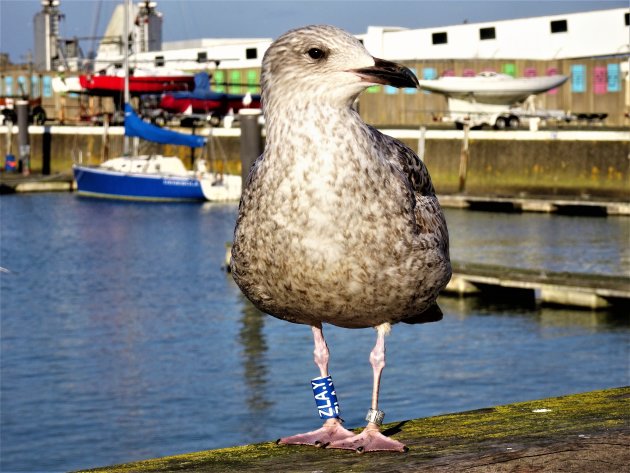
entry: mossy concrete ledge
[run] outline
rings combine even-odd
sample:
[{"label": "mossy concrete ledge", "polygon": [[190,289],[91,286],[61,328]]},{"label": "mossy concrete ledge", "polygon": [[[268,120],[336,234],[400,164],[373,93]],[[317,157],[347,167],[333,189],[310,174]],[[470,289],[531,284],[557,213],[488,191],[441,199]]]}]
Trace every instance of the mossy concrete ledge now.
[{"label": "mossy concrete ledge", "polygon": [[410,448],[409,453],[359,453],[299,446],[279,446],[272,442],[193,453],[91,470],[95,472],[239,472],[247,471],[266,472],[451,472],[456,471],[479,472],[630,472],[630,387],[617,388],[520,403],[460,413],[394,423],[384,426],[387,434],[407,444]]}]

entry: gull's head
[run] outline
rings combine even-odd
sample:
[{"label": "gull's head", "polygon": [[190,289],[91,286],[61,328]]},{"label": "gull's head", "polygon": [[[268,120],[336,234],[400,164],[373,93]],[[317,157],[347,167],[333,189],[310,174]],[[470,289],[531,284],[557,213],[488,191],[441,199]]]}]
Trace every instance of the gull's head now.
[{"label": "gull's head", "polygon": [[397,87],[418,87],[417,77],[407,68],[398,64],[372,57],[358,39],[341,29],[326,25],[313,25],[289,31],[273,42],[265,53],[262,64],[261,84],[264,108],[275,104],[318,103],[336,106],[349,106],[364,89],[375,84],[382,84]]}]

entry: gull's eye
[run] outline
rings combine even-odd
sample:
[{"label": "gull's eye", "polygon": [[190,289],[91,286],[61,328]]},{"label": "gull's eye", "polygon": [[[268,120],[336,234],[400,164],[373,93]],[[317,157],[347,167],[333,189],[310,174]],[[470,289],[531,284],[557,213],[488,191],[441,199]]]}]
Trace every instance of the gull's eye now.
[{"label": "gull's eye", "polygon": [[316,48],[310,48],[307,53],[313,59],[317,60],[322,59],[325,55],[324,51],[322,49]]}]

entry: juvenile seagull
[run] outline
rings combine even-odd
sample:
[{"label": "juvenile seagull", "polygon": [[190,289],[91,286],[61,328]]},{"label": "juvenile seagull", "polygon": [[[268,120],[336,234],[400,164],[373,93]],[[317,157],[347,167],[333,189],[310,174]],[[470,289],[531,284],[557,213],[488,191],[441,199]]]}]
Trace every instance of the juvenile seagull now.
[{"label": "juvenile seagull", "polygon": [[245,294],[259,309],[285,321],[311,325],[315,343],[314,360],[324,378],[328,376],[329,352],[322,331],[322,323],[351,328],[376,327],[377,342],[369,357],[373,370],[373,396],[366,429],[358,436],[343,428],[339,417],[327,419],[321,429],[281,439],[280,443],[316,445],[364,451],[386,450],[405,451],[404,445],[379,433],[383,413],[377,409],[380,378],[385,362],[385,336],[395,322],[418,323],[439,320],[442,314],[434,301],[451,276],[447,227],[426,167],[408,147],[365,124],[352,105],[364,88],[381,83],[397,87],[418,87],[418,81],[410,70],[400,65],[372,57],[356,38],[333,26],[309,26],[287,32],[271,45],[263,58],[261,84],[267,134],[265,150],[252,167],[241,201],[235,231],[231,263],[233,278]]}]

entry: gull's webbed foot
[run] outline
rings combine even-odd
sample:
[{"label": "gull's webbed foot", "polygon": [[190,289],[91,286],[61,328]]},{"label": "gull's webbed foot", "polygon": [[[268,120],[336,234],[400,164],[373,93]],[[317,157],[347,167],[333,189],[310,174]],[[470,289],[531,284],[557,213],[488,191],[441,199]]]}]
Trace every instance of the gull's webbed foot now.
[{"label": "gull's webbed foot", "polygon": [[360,453],[379,451],[407,452],[408,448],[400,442],[385,436],[381,433],[376,425],[370,423],[360,434],[344,439],[332,442],[327,446],[330,448],[353,450]]},{"label": "gull's webbed foot", "polygon": [[301,445],[311,445],[323,448],[334,442],[339,442],[355,436],[354,433],[344,428],[338,419],[328,419],[321,428],[313,431],[282,438],[277,441],[278,444]]}]

